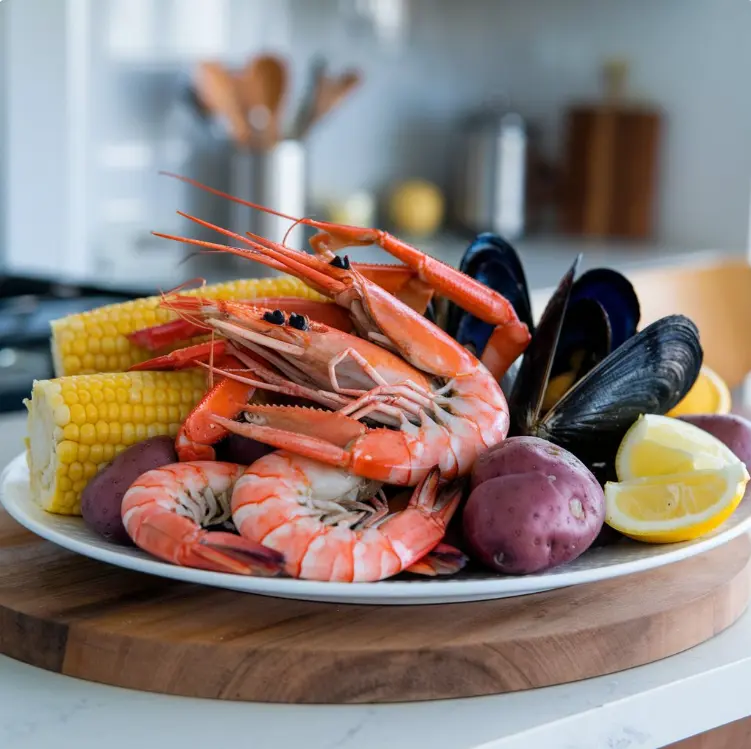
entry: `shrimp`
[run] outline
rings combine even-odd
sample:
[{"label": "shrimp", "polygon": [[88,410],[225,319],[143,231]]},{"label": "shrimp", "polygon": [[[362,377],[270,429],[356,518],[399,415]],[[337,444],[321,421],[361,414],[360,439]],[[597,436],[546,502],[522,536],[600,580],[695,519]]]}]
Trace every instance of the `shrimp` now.
[{"label": "shrimp", "polygon": [[169,465],[145,472],[132,484],[124,496],[121,509],[122,521],[129,536],[138,547],[158,558],[177,565],[213,571],[246,575],[275,576],[283,571],[283,556],[278,552],[246,538],[228,532],[204,530],[204,526],[224,524],[231,519],[230,496],[237,480],[243,475],[246,467],[232,463],[195,461]]},{"label": "shrimp", "polygon": [[[234,347],[234,355],[249,368],[258,367],[244,355],[253,353],[281,371],[297,389],[290,392],[331,410],[285,406],[245,405],[246,422],[235,421],[218,407],[213,410],[213,422],[222,429],[342,468],[366,478],[404,486],[416,486],[436,464],[447,481],[466,474],[478,456],[504,439],[509,427],[508,405],[499,384],[478,359],[426,319],[419,316],[393,296],[362,279],[362,304],[352,302],[351,314],[363,316],[367,301],[376,311],[371,319],[381,325],[378,332],[358,337],[309,321],[297,326],[281,312],[273,323],[261,312],[241,303],[180,296],[169,299],[170,308],[201,318]],[[267,376],[252,379],[219,368],[219,374],[246,384],[275,389],[258,383]],[[320,276],[326,268],[338,277],[350,271],[323,263]],[[360,421],[366,417],[382,427],[373,429]],[[382,339],[395,342],[391,349],[380,344]],[[360,278],[347,276],[354,288]],[[160,366],[154,360],[142,366]],[[201,404],[211,412],[211,402]]]},{"label": "shrimp", "polygon": [[385,500],[377,495],[381,484],[287,451],[278,451],[266,455],[248,467],[236,483],[231,500],[232,518],[240,534],[248,540],[276,550],[284,557],[284,572],[293,577],[319,581],[370,582],[388,578],[415,565],[414,571],[423,574],[441,574],[440,568],[418,563],[440,544],[461,497],[461,481],[439,487],[440,471],[432,468],[414,491],[406,509],[392,514]]},{"label": "shrimp", "polygon": [[[529,343],[529,329],[520,322],[508,300],[480,283],[382,232],[304,221],[322,231],[314,247],[318,254],[311,255],[248,233],[247,237],[181,212],[184,217],[244,244],[242,248],[156,232],[156,236],[235,254],[293,275],[349,311],[353,326],[363,343],[373,343],[382,353],[364,354],[353,347],[339,353],[371,380],[357,392],[336,385],[334,367],[343,360],[321,343],[317,355],[328,360],[329,379],[336,395],[354,396],[327,412],[284,406],[247,406],[245,424],[218,413],[212,419],[220,427],[275,447],[325,462],[365,478],[405,486],[417,486],[436,464],[447,481],[465,475],[479,455],[505,439],[509,426],[508,406],[498,380]],[[405,262],[424,283],[430,281],[443,295],[496,327],[483,355],[485,364],[425,317],[358,271],[349,261],[334,254],[336,248],[375,242]],[[259,338],[242,319],[237,308],[228,320],[211,307],[208,300],[179,298],[168,302],[173,309],[208,315],[214,328],[237,345],[258,352]],[[413,372],[394,381],[382,376],[378,368],[386,352],[394,352]],[[299,347],[290,346],[285,336],[268,334],[264,341],[281,370],[285,354],[298,354]],[[365,416],[393,429],[371,428],[360,422]]]}]

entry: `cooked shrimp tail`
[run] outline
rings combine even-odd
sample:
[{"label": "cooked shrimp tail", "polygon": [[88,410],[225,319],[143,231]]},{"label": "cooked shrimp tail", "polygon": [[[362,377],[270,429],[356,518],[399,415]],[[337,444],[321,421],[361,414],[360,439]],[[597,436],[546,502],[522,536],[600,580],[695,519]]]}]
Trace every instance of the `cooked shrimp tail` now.
[{"label": "cooked shrimp tail", "polygon": [[404,571],[411,573],[426,576],[447,576],[455,574],[464,568],[468,561],[468,557],[460,550],[448,544],[440,543],[424,557],[413,564]]}]

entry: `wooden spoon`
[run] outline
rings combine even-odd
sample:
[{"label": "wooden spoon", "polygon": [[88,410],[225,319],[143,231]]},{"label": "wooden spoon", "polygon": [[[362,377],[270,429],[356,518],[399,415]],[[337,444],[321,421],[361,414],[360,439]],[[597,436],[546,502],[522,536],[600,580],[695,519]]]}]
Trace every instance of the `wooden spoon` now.
[{"label": "wooden spoon", "polygon": [[260,102],[267,107],[270,115],[269,124],[265,132],[263,143],[266,148],[270,148],[277,143],[280,137],[282,110],[282,104],[287,90],[288,76],[286,63],[280,57],[273,55],[265,55],[256,59],[255,64],[260,83]]},{"label": "wooden spoon", "polygon": [[232,74],[219,63],[212,61],[204,61],[198,65],[195,83],[197,93],[208,109],[216,114],[226,118],[231,137],[238,145],[245,147],[249,145],[251,138],[250,127],[244,112],[236,82]]},{"label": "wooden spoon", "polygon": [[251,129],[251,148],[260,148],[267,137],[266,131],[270,124],[271,114],[264,100],[263,93],[262,69],[258,65],[258,58],[249,61],[236,75],[244,116]]},{"label": "wooden spoon", "polygon": [[349,71],[337,77],[322,75],[318,80],[312,116],[304,129],[303,134],[307,133],[311,127],[342,103],[349,93],[361,83],[362,77],[358,71]]}]

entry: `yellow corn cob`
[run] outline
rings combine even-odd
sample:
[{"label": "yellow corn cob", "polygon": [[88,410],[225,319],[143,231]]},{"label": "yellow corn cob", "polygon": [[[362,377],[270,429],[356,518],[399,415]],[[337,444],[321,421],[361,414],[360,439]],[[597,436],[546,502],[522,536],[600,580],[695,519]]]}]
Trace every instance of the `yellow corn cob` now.
[{"label": "yellow corn cob", "polygon": [[[151,358],[154,354],[132,344],[125,336],[142,328],[176,319],[176,314],[160,306],[160,296],[152,296],[98,308],[53,321],[51,346],[55,372],[57,377],[104,372],[121,372],[136,364]],[[241,280],[207,286],[185,292],[190,295],[199,294],[208,298],[243,300],[264,297],[290,296],[320,301],[328,300],[299,280],[289,276],[270,278]],[[178,348],[188,343],[180,342],[172,348]]]},{"label": "yellow corn cob", "polygon": [[28,410],[27,454],[33,499],[46,511],[60,514],[81,515],[80,494],[92,477],[125,448],[152,436],[165,435],[175,436],[183,421],[205,393],[206,381],[202,370],[191,369],[178,372],[136,372],[72,376],[34,382],[31,397],[24,402]]}]

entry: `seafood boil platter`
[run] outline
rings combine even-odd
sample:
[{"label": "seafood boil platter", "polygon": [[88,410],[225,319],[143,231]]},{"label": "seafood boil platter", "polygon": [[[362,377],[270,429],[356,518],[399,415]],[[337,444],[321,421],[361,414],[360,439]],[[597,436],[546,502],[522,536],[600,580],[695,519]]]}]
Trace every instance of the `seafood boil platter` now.
[{"label": "seafood boil platter", "polygon": [[[514,597],[619,578],[690,560],[727,544],[751,529],[751,506],[744,499],[751,461],[751,423],[730,413],[688,413],[684,406],[697,384],[717,377],[705,366],[699,332],[692,320],[676,313],[642,327],[638,295],[625,275],[605,267],[579,273],[580,257],[575,258],[539,317],[534,316],[522,262],[513,247],[497,235],[482,233],[468,246],[459,268],[452,268],[385,232],[281,215],[318,230],[308,250],[232,232],[183,213],[224,240],[212,242],[154,232],[159,237],[247,259],[249,280],[185,289],[101,308],[53,321],[51,343],[57,377],[35,383],[28,399],[26,450],[3,471],[0,500],[8,514],[24,528],[60,547],[115,567],[214,588],[306,601],[385,604],[454,603]],[[386,266],[357,263],[357,246],[376,244],[400,262]],[[176,175],[170,175],[251,207],[276,213]],[[272,278],[251,278],[254,263],[279,272]]]}]

